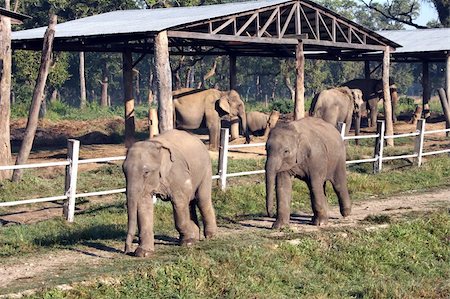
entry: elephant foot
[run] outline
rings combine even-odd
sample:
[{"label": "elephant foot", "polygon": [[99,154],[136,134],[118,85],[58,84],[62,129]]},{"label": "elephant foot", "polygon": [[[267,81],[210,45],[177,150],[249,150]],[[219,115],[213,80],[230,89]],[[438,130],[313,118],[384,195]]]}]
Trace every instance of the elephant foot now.
[{"label": "elephant foot", "polygon": [[340,210],[341,215],[344,217],[346,217],[350,215],[351,213],[351,207],[347,208],[345,208]]},{"label": "elephant foot", "polygon": [[273,229],[281,229],[289,226],[289,221],[285,222],[287,221],[281,221],[277,220],[273,223],[272,228]]},{"label": "elephant foot", "polygon": [[328,224],[328,217],[322,216],[313,216],[312,220],[312,224],[316,226],[323,226]]},{"label": "elephant foot", "polygon": [[214,237],[217,233],[217,229],[213,230],[206,230],[205,233],[205,237],[206,239],[210,239]]},{"label": "elephant foot", "polygon": [[147,257],[151,256],[154,252],[153,250],[147,250],[140,247],[139,247],[135,250],[134,255],[134,256],[139,257]]},{"label": "elephant foot", "polygon": [[180,245],[183,246],[191,246],[198,242],[200,240],[193,238],[189,238],[187,239],[181,239],[180,241]]}]

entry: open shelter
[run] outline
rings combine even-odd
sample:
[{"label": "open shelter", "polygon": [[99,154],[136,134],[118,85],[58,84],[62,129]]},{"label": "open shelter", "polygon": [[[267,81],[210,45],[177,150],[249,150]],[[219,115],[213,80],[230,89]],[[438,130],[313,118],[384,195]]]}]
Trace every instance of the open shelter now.
[{"label": "open shelter", "polygon": [[[158,112],[160,132],[173,128],[172,83],[169,59],[170,55],[228,55],[230,63],[230,88],[236,87],[236,56],[296,57],[296,95],[294,117],[298,119],[304,116],[304,65],[305,55],[309,55],[313,58],[338,60],[342,57],[356,60],[366,53],[382,52],[386,127],[386,135],[393,135],[393,130],[390,105],[389,82],[389,64],[390,54],[400,45],[377,33],[349,20],[338,14],[312,1],[306,0],[264,0],[260,1],[241,2],[204,6],[115,11],[58,24],[53,47],[55,51],[120,52],[123,57],[123,69],[125,116],[125,135],[126,145],[133,143],[134,129],[134,102],[132,94],[132,67],[148,54],[154,54],[158,93]],[[15,32],[13,36],[13,48],[18,49],[40,50],[45,27]],[[141,53],[140,57],[133,61],[132,53]]]}]

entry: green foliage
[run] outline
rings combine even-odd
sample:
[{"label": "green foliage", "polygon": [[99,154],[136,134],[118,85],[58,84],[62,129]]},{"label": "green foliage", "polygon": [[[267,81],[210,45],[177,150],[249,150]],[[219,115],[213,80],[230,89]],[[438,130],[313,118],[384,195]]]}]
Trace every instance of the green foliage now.
[{"label": "green foliage", "polygon": [[278,100],[271,103],[271,109],[268,110],[274,110],[278,111],[283,114],[285,114],[293,112],[294,108],[294,103],[290,100]]}]

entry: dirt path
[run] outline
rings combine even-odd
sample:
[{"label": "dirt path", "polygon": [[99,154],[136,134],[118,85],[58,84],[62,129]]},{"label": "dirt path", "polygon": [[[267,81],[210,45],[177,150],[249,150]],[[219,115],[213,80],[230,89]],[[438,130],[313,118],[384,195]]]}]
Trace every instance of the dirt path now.
[{"label": "dirt path", "polygon": [[[45,284],[45,277],[57,276],[64,272],[82,265],[88,265],[92,266],[99,265],[109,260],[123,258],[122,245],[117,243],[117,248],[87,244],[79,246],[75,249],[65,249],[30,257],[11,258],[3,260],[0,266],[0,293],[2,293],[1,288],[8,288],[21,282],[26,284],[26,280],[44,280],[40,282]],[[332,206],[330,213],[330,224],[324,228],[335,228],[351,226],[364,226],[368,230],[386,227],[386,224],[369,226],[361,222],[370,215],[386,215],[392,218],[400,217],[404,214],[416,211],[427,211],[450,208],[450,189],[446,189],[422,193],[414,193],[397,196],[381,200],[358,202],[353,204],[352,215],[344,219],[339,214],[338,206]],[[240,221],[232,228],[220,228],[219,234],[224,235],[235,233],[243,233],[253,230],[267,229],[271,227],[273,219],[265,217],[257,217],[252,219]],[[318,231],[323,229],[309,225],[311,215],[303,213],[291,217],[291,228],[295,231]],[[157,249],[166,246],[173,245],[173,240],[169,238],[157,239]],[[270,234],[280,234],[280,231],[274,231]]]}]

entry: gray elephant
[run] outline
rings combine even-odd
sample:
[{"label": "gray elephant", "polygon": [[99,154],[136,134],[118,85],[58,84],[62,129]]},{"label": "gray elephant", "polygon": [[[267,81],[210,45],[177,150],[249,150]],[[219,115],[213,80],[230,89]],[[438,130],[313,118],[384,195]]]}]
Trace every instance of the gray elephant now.
[{"label": "gray elephant", "polygon": [[325,225],[328,221],[326,196],[324,190],[326,181],[330,181],[338,197],[341,215],[345,217],[351,213],[351,204],[347,184],[345,160],[346,156],[344,143],[338,131],[330,124],[319,118],[309,117],[276,126],[270,133],[266,144],[267,158],[265,166],[266,190],[266,206],[268,215],[272,218],[273,212],[274,187],[276,187],[277,211],[277,217],[272,228],[280,228],[289,224],[290,216],[290,208],[292,193],[292,176],[305,181],[309,188],[312,208],[314,216],[312,221],[314,225]]},{"label": "gray elephant", "polygon": [[338,122],[344,122],[346,125],[346,135],[348,135],[353,119],[355,120],[355,135],[359,135],[360,131],[360,123],[361,117],[360,110],[364,103],[362,97],[362,92],[358,89],[351,89],[347,87],[340,87],[336,88],[324,90],[315,96],[311,105],[309,112],[310,116],[318,117],[335,126],[337,126]]},{"label": "gray elephant", "polygon": [[[360,89],[363,94],[363,99],[366,103],[366,107],[369,111],[368,116],[370,126],[374,126],[376,125],[378,109],[377,110],[378,101],[383,98],[383,83],[381,79],[354,79],[343,84],[340,86],[346,86],[352,89]],[[392,118],[393,122],[396,122],[396,108],[398,101],[397,87],[396,86],[392,79],[389,80],[390,88],[391,100],[392,114]]]},{"label": "gray elephant", "polygon": [[155,195],[163,200],[170,200],[173,206],[175,227],[180,233],[180,245],[190,245],[199,240],[200,236],[196,207],[200,210],[204,226],[204,234],[206,238],[212,237],[217,231],[216,220],[211,198],[212,174],[210,157],[208,151],[200,139],[186,132],[177,130],[169,130],[148,141],[137,142],[129,148],[123,166],[126,182],[126,191],[128,215],[128,231],[125,246],[125,252],[129,254],[132,250],[132,242],[136,232],[136,225],[139,230],[139,245],[134,254],[140,257],[149,256],[154,250],[153,215],[153,205],[152,196]]},{"label": "gray elephant", "polygon": [[[233,90],[227,91],[220,91],[216,89],[201,90],[189,89],[182,89],[173,92],[174,102],[175,122],[176,128],[185,129],[195,129],[199,128],[203,125],[207,127],[209,131],[210,149],[217,150],[219,145],[220,139],[221,117],[228,114],[231,119],[238,117],[241,119],[243,131],[247,133],[247,123],[244,103],[237,92]],[[249,138],[246,133],[246,139],[249,143]]]},{"label": "gray elephant", "polygon": [[277,123],[280,116],[279,111],[274,110],[269,114],[257,111],[252,111],[247,113],[247,127],[249,132],[249,136],[251,134],[260,136],[261,135],[267,138],[269,133],[272,128],[274,128]]}]

